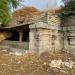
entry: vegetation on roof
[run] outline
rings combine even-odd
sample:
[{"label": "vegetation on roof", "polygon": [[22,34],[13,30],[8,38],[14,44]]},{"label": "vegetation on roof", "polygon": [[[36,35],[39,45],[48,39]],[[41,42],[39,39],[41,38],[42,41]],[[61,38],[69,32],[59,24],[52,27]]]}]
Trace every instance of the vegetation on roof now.
[{"label": "vegetation on roof", "polygon": [[26,16],[30,16],[35,12],[39,12],[39,10],[34,7],[24,7],[20,9],[15,11],[12,15],[12,17],[16,17],[17,19],[18,16],[22,17]]},{"label": "vegetation on roof", "polygon": [[[11,25],[16,25],[15,26],[18,24],[26,23],[24,24],[28,23],[26,24],[30,23],[34,23],[31,21],[36,21],[34,20],[38,21],[41,16],[41,12],[36,8],[31,6],[31,8],[29,5],[28,7],[24,7],[13,12],[11,19],[12,22]],[[15,24],[13,24],[13,23],[14,23]],[[9,25],[10,25],[10,24],[9,23]]]}]

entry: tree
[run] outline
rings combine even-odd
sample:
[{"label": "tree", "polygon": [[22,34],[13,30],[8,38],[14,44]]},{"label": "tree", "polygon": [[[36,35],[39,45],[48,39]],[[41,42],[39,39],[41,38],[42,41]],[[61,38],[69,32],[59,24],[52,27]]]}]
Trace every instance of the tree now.
[{"label": "tree", "polygon": [[69,11],[67,12],[71,11],[69,12],[74,11],[75,11],[75,0],[70,0],[69,2],[65,7],[65,11]]},{"label": "tree", "polygon": [[0,0],[0,25],[6,25],[10,19],[10,15],[11,7],[15,8],[19,5],[20,1],[18,0]]},{"label": "tree", "polygon": [[70,0],[66,5],[63,12],[61,14],[62,19],[63,18],[67,16],[72,15],[75,13],[75,0]]}]

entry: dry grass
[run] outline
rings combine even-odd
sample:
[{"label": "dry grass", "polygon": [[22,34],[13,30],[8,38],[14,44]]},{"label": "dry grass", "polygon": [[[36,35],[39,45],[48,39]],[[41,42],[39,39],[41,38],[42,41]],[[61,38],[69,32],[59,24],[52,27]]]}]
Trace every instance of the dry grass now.
[{"label": "dry grass", "polygon": [[71,61],[75,62],[75,60],[74,56],[69,53],[68,53],[65,51],[50,52],[46,52],[42,53],[39,57],[37,54],[27,55],[25,55],[17,56],[13,54],[10,54],[10,51],[0,51],[0,75],[75,75],[75,66],[72,67],[74,68],[70,68],[63,66],[65,67],[58,68],[50,67],[50,65],[49,65],[52,60],[57,60],[61,59],[62,61],[66,61],[73,60]]},{"label": "dry grass", "polygon": [[40,16],[38,15],[40,15],[40,11],[34,7],[24,7],[26,8],[22,8],[18,10],[17,10],[12,14],[12,18],[14,18],[18,20],[18,18],[23,18],[21,17],[30,18],[34,15]]}]

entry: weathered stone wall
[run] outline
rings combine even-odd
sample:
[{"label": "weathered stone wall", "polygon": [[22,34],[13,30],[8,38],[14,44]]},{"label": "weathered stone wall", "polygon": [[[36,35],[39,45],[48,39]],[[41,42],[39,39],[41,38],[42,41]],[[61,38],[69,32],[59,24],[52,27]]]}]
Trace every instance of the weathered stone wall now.
[{"label": "weathered stone wall", "polygon": [[63,32],[60,32],[62,31],[58,28],[60,28],[59,25],[55,26],[51,26],[48,24],[41,22],[37,22],[39,23],[36,23],[32,25],[30,25],[30,40],[29,49],[33,51],[41,53],[45,51],[55,50],[59,50],[63,49]]},{"label": "weathered stone wall", "polygon": [[75,26],[65,26],[67,27],[63,27],[64,35],[64,48],[68,50],[72,53],[75,54]]},{"label": "weathered stone wall", "polygon": [[[29,46],[30,50],[32,50],[40,53],[41,52],[45,51],[50,50],[50,43],[49,45],[50,41],[49,43],[50,37],[50,29],[48,29],[47,25],[41,22],[36,24],[31,25],[30,28],[31,28],[30,31],[30,42]],[[39,26],[36,25],[38,24]],[[42,27],[42,25],[43,25],[43,26]]]},{"label": "weathered stone wall", "polygon": [[[63,44],[63,33],[59,31],[51,29],[40,29],[39,32],[40,43],[39,48],[40,52],[47,51],[48,49],[48,51],[55,50],[62,50],[64,45]],[[43,50],[44,51],[42,51],[42,50]]]},{"label": "weathered stone wall", "polygon": [[52,13],[48,12],[48,14],[47,18],[48,24],[53,25],[57,25],[57,26],[61,24],[61,20],[59,16],[58,17],[59,13]]},{"label": "weathered stone wall", "polygon": [[64,47],[64,37],[63,39],[64,35],[62,31],[55,31],[55,38],[56,36],[55,41],[55,50],[62,50]]},{"label": "weathered stone wall", "polygon": [[42,53],[42,52],[50,50],[50,29],[39,29],[39,52]]},{"label": "weathered stone wall", "polygon": [[34,28],[30,29],[30,34],[29,32],[30,37],[29,40],[30,38],[29,45],[29,50],[37,52],[39,52],[39,37],[38,30]]},{"label": "weathered stone wall", "polygon": [[75,15],[71,16],[69,16],[66,18],[64,20],[62,24],[63,24],[63,28],[62,26],[64,33],[64,48],[68,50],[72,53],[75,54]]},{"label": "weathered stone wall", "polygon": [[61,20],[59,16],[59,13],[48,13],[48,21],[49,27],[52,31],[52,50],[59,50],[63,49],[64,45],[63,41],[64,41],[63,35],[64,36],[63,32],[61,28]]},{"label": "weathered stone wall", "polygon": [[[30,51],[31,49],[37,52],[41,52],[47,50],[49,50],[49,39],[48,30],[42,29],[35,29],[37,30],[33,29],[32,29],[30,33]],[[31,33],[32,31],[32,35]]]}]

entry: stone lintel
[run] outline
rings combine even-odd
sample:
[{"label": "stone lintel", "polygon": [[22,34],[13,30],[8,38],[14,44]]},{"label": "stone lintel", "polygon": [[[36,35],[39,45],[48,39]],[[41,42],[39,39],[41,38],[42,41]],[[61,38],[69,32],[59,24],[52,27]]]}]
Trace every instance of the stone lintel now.
[{"label": "stone lintel", "polygon": [[41,28],[49,29],[49,25],[45,23],[41,22],[40,22],[30,25],[29,26],[30,29]]},{"label": "stone lintel", "polygon": [[42,28],[46,29],[59,30],[61,31],[61,29],[60,25],[51,25],[41,22],[40,22],[33,24],[29,25],[29,28],[32,29],[37,29],[35,28],[39,29],[38,28],[44,29]]}]

